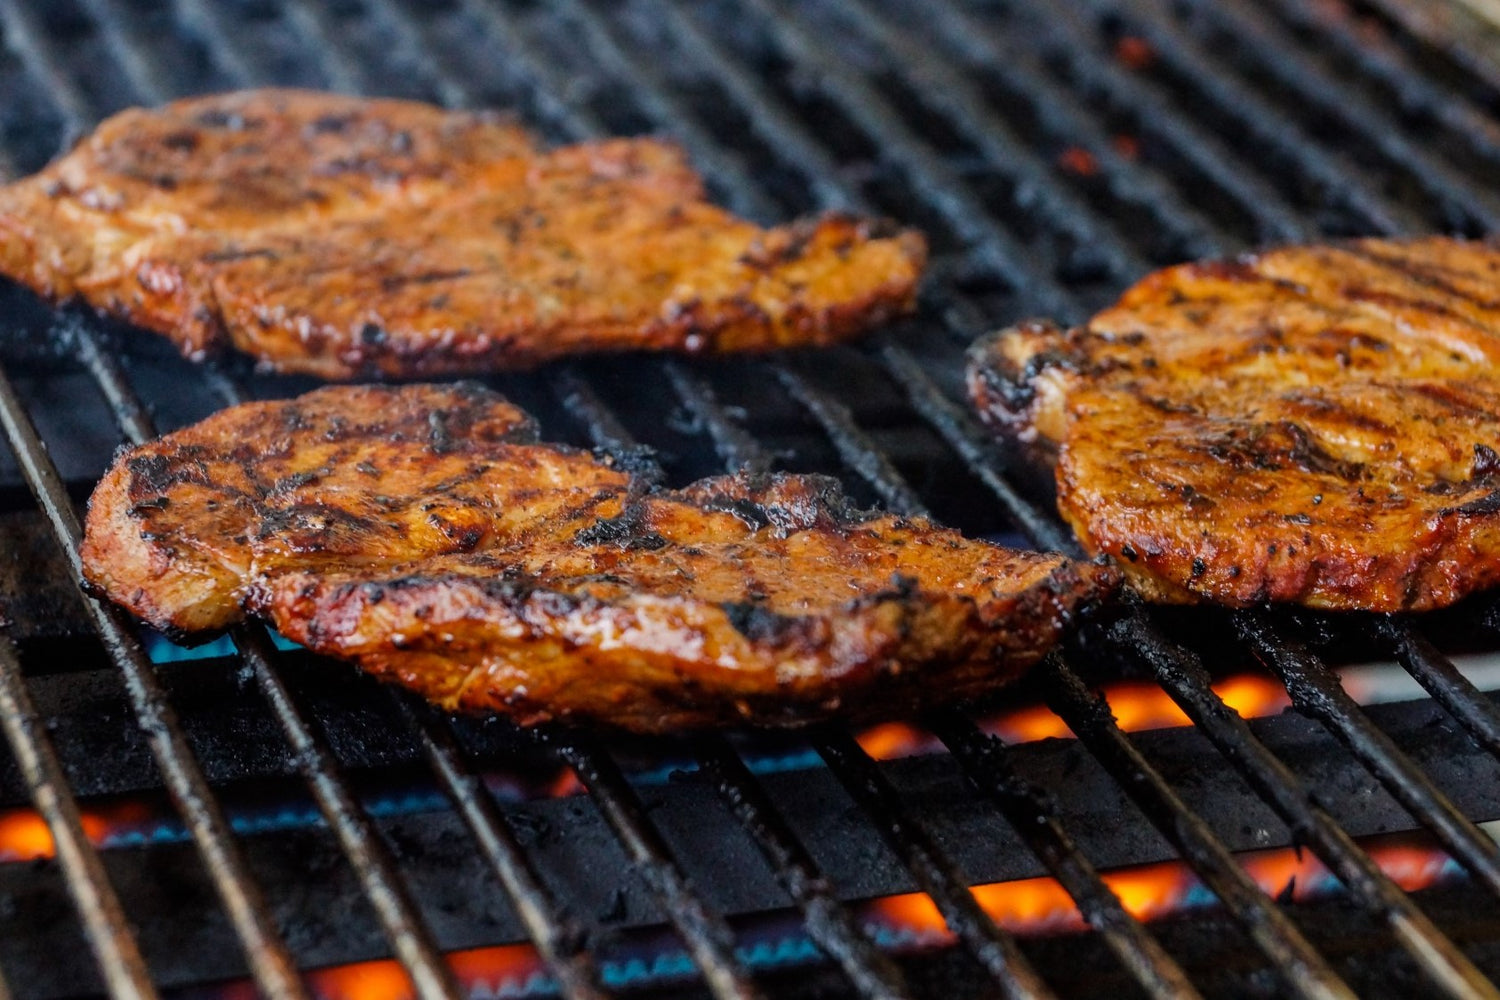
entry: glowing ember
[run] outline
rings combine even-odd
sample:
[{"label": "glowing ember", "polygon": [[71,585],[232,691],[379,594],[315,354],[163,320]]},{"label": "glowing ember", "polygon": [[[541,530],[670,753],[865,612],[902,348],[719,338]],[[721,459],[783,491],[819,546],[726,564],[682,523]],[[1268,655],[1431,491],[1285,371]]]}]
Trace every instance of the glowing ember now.
[{"label": "glowing ember", "polygon": [[1080,147],[1069,147],[1059,154],[1057,160],[1059,166],[1066,172],[1080,176],[1090,177],[1098,173],[1098,162],[1092,153]]},{"label": "glowing ember", "polygon": [[1139,71],[1150,67],[1155,61],[1156,53],[1148,41],[1136,36],[1123,36],[1116,44],[1114,53],[1119,62],[1131,70]]}]

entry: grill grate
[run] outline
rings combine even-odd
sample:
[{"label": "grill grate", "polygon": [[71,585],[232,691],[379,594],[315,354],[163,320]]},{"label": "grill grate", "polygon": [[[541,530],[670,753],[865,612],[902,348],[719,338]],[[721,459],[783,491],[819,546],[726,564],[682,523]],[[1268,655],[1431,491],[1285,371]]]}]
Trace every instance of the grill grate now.
[{"label": "grill grate", "polygon": [[[19,0],[0,5],[4,45],[51,109],[1,126],[0,168],[13,174],[50,119],[65,139],[123,103],[157,103],[183,91],[278,82],[409,94],[453,105],[514,104],[559,140],[650,128],[678,137],[727,205],[762,220],[819,207],[896,212],[934,230],[937,278],[922,317],[839,359],[882,376],[934,446],[944,445],[1010,524],[1039,546],[1070,548],[1065,530],[1008,481],[994,447],[953,398],[954,353],[977,328],[1031,311],[1077,321],[1144,269],[1170,260],[1322,233],[1495,230],[1500,203],[1481,181],[1500,159],[1500,129],[1484,110],[1500,104],[1481,62],[1442,54],[1398,26],[1399,0],[1364,13],[1373,37],[1338,9],[1294,4],[1082,0],[1064,8],[1029,0],[920,5],[901,0],[795,4],[772,0],[492,3],[218,3],[87,0],[47,8]],[[1234,771],[1341,880],[1358,906],[1387,929],[1429,981],[1455,997],[1498,996],[1497,989],[1316,799],[1315,792],[1211,687],[1209,673],[1163,614],[1134,607],[1103,636],[1109,654],[1147,669]],[[1246,976],[1235,988],[1255,995],[1349,996],[1348,963],[1320,955],[1293,917],[1246,878],[1222,840],[1085,685],[1086,664],[1053,658],[1035,683],[1085,746],[1216,896],[1277,978]],[[891,452],[854,397],[828,387],[804,358],[719,366],[640,362],[689,420],[681,434],[731,468],[780,464],[754,410],[743,416],[722,397],[784,395],[853,479],[894,511],[925,512],[945,491],[910,479],[911,456]],[[359,796],[326,730],[325,709],[302,698],[264,630],[237,632],[238,653],[417,996],[461,994],[422,900]],[[84,602],[260,990],[278,998],[309,993],[195,748],[132,627],[110,608]],[[1070,833],[1057,800],[1016,773],[1013,751],[955,712],[929,722],[977,790],[994,802],[1140,988],[1155,996],[1197,996],[1196,982],[1156,932],[1129,913]],[[566,997],[604,996],[605,979],[590,946],[602,929],[555,897],[517,828],[489,794],[450,724],[396,696],[393,709]],[[1335,675],[1280,618],[1233,615],[1239,644],[1277,673],[1300,711],[1317,720],[1471,874],[1476,892],[1500,893],[1500,849],[1341,688]],[[0,642],[0,713],[27,791],[50,829],[104,987],[119,997],[157,993],[104,860],[86,834],[68,769],[31,698],[23,648]],[[777,798],[726,740],[695,742],[698,765],[804,917],[808,933],[847,977],[831,991],[874,997],[911,995],[918,982],[871,941]],[[878,765],[845,730],[813,732],[815,750],[980,967],[1010,997],[1049,997],[1052,975],[982,909],[965,874]],[[547,731],[544,742],[574,770],[716,997],[757,997],[766,988],[737,952],[731,922],[694,887],[677,850],[620,764],[620,749],[577,734]],[[1374,635],[1491,755],[1500,751],[1500,713],[1411,622],[1372,620]],[[0,425],[75,575],[79,532],[72,499],[11,376],[0,370]],[[153,438],[153,416],[93,320],[68,321],[71,362],[86,371],[126,440]],[[583,362],[551,371],[547,404],[579,421],[593,442],[629,447],[635,439],[599,366]],[[250,395],[232,372],[203,370],[205,396],[228,404]],[[169,48],[142,25],[153,22],[184,45]],[[540,391],[522,380],[501,380],[517,398]],[[265,381],[255,393],[289,392],[293,383]]]}]

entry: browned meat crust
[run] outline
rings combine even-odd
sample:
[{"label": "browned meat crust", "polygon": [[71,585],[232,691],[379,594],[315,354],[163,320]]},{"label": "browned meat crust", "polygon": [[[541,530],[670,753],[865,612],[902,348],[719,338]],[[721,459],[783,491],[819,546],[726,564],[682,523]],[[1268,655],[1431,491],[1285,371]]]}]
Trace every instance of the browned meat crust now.
[{"label": "browned meat crust", "polygon": [[1500,250],[1483,243],[1427,238],[1284,248],[1230,262],[1188,264],[1152,274],[1082,328],[1067,331],[1037,322],[1005,331],[975,346],[969,384],[982,416],[1037,460],[1055,462],[1059,509],[1090,552],[1116,557],[1133,585],[1153,599],[1172,602],[1213,601],[1239,606],[1268,601],[1379,611],[1438,608],[1500,581],[1500,335]]},{"label": "browned meat crust", "polygon": [[269,369],[340,379],[520,368],[579,351],[653,349],[717,352],[834,343],[911,307],[926,253],[923,238],[840,216],[764,230],[707,203],[700,180],[674,146],[651,140],[611,140],[546,152],[535,149],[524,132],[491,116],[299,91],[269,90],[199,98],[116,115],[44,172],[0,190],[0,270],[52,299],[81,298],[98,309],[167,335],[194,359],[228,344],[248,353]]},{"label": "browned meat crust", "polygon": [[82,554],[91,585],[161,629],[180,634],[225,628],[249,614],[268,618],[285,636],[415,690],[448,709],[499,711],[524,723],[565,718],[653,733],[733,721],[786,726],[829,715],[890,716],[993,689],[1040,658],[1081,606],[1110,594],[1119,577],[1110,569],[973,541],[921,519],[851,511],[830,479],[793,476],[714,478],[675,491],[657,490],[610,458],[539,442],[525,414],[478,386],[331,387],[291,401],[241,405],[121,456],[91,498]]}]

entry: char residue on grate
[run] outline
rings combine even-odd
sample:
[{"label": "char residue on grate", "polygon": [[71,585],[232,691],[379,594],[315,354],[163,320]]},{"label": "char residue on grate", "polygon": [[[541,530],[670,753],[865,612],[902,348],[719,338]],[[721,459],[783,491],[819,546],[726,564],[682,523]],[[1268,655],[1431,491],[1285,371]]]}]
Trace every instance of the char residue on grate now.
[{"label": "char residue on grate", "polygon": [[[0,861],[0,983],[13,997],[144,996],[247,979],[267,995],[292,998],[333,989],[311,969],[392,957],[422,998],[504,992],[444,954],[529,941],[544,990],[590,998],[626,984],[664,996],[1414,995],[1497,996],[1500,853],[1484,824],[1500,818],[1500,713],[1446,655],[1499,649],[1491,600],[1419,621],[1123,608],[999,701],[998,708],[1048,704],[1079,737],[1006,745],[959,712],[921,721],[941,742],[919,757],[875,761],[847,730],[645,743],[447,718],[249,628],[192,659],[77,592],[77,509],[116,449],[243,399],[291,395],[311,382],[186,364],[153,339],[5,288],[0,302],[0,594],[9,629],[0,642],[0,807],[34,806],[56,846],[50,861]],[[1494,231],[1500,205],[1490,180],[1500,158],[1500,78],[1474,33],[1407,0],[1303,5],[1295,0],[851,0],[527,0],[238,0],[15,0],[0,7],[0,175],[29,173],[119,107],[238,86],[298,85],[516,110],[551,141],[658,132],[682,142],[720,201],[763,222],[831,208],[887,214],[930,233],[935,261],[919,314],[858,347],[739,361],[586,360],[492,381],[560,440],[655,449],[671,482],[744,466],[837,474],[860,501],[937,517],[974,534],[1066,550],[1068,533],[967,415],[960,382],[962,349],[976,333],[1030,314],[1079,321],[1151,267],[1276,241],[1369,233]],[[1018,935],[995,921],[969,886],[1048,876],[1068,892],[1091,929],[1052,936]],[[1144,922],[1101,871],[1179,862],[1215,905]],[[871,930],[860,901],[921,890],[933,899],[955,943],[912,954]],[[1245,874],[1242,852],[1293,846],[1321,860],[1343,891],[1311,902],[1272,897]],[[1096,690],[1122,677],[1153,684],[1196,725],[1127,734]],[[1335,668],[1356,659],[1395,659],[1434,697],[1362,707],[1340,687]],[[1410,894],[1372,854],[1380,836],[1410,832],[1464,875]],[[1211,685],[1233,671],[1277,679],[1299,712],[1244,721]],[[775,932],[810,970],[782,972],[750,943]],[[669,973],[629,963],[648,938],[681,959]]]}]

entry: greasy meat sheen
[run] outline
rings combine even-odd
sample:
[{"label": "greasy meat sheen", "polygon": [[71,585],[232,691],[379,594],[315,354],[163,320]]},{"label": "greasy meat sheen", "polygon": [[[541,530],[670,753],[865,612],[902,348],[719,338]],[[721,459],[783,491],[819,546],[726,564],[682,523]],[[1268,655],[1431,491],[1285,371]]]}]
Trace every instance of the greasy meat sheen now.
[{"label": "greasy meat sheen", "polygon": [[1170,602],[1215,601],[1237,606],[1273,600],[1336,609],[1434,609],[1500,582],[1500,251],[1484,243],[1422,238],[1283,248],[1232,261],[1182,265],[1154,273],[1081,328],[1065,330],[1043,323],[1024,324],[977,344],[970,369],[970,387],[983,416],[1040,462],[1055,464],[1059,508],[1089,551],[1115,557],[1136,587],[1152,598]]},{"label": "greasy meat sheen", "polygon": [[222,629],[250,614],[266,618],[287,637],[420,692],[444,708],[501,712],[526,723],[557,718],[656,732],[733,721],[786,725],[833,714],[888,716],[995,688],[1041,657],[1080,607],[1111,592],[1118,578],[1111,569],[977,542],[921,519],[851,511],[830,479],[787,475],[713,477],[680,490],[653,489],[627,462],[538,441],[529,418],[499,397],[477,386],[330,387],[290,401],[241,405],[121,456],[91,498],[82,557],[90,584],[159,628],[184,635]]},{"label": "greasy meat sheen", "polygon": [[755,350],[842,340],[911,305],[926,252],[922,237],[838,215],[764,230],[706,202],[702,184],[675,146],[652,140],[608,140],[543,152],[518,127],[484,114],[445,111],[417,103],[266,89],[196,99],[115,115],[45,171],[0,190],[0,271],[54,299],[82,298],[96,308],[167,335],[194,359],[228,344],[257,358],[264,368],[336,379],[521,368],[580,351],[664,348],[700,352]]}]

